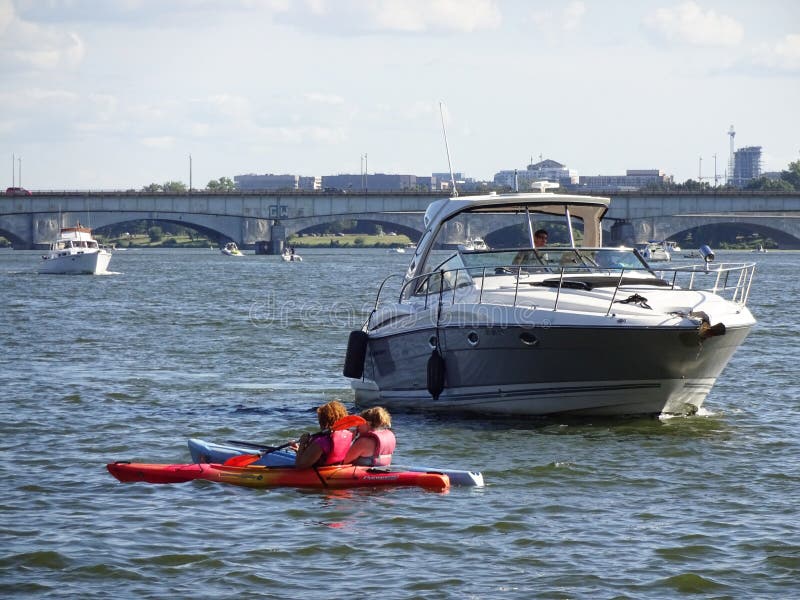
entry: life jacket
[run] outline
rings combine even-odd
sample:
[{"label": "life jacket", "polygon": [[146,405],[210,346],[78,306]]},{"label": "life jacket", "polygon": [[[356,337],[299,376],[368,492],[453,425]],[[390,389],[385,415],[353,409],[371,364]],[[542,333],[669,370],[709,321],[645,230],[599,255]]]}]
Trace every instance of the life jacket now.
[{"label": "life jacket", "polygon": [[378,429],[362,434],[364,437],[368,437],[375,440],[375,451],[371,457],[359,457],[353,464],[361,466],[390,466],[392,457],[396,444],[396,439],[394,433],[389,429]]},{"label": "life jacket", "polygon": [[322,447],[325,449],[323,455],[317,463],[318,466],[327,465],[340,464],[344,459],[348,451],[353,439],[353,434],[350,430],[332,431],[327,438],[328,444]]}]

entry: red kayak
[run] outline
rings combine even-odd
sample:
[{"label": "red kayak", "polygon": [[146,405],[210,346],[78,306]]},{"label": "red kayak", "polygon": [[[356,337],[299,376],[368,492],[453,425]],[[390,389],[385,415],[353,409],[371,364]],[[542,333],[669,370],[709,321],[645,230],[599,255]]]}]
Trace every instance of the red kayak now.
[{"label": "red kayak", "polygon": [[442,473],[393,470],[389,467],[370,467],[350,465],[339,465],[302,469],[287,467],[246,466],[240,467],[217,464],[158,464],[122,462],[108,463],[107,470],[121,482],[143,482],[160,484],[185,482],[199,479],[255,488],[280,487],[305,487],[327,489],[380,486],[415,486],[438,491],[448,490],[450,484],[448,476]]}]

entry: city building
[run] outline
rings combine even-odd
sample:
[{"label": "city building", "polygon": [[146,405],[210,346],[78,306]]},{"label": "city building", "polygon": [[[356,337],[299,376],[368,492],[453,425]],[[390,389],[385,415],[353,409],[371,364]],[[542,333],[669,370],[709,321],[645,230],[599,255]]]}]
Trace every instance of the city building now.
[{"label": "city building", "polygon": [[551,159],[546,159],[537,163],[528,165],[525,170],[504,170],[495,174],[493,180],[496,185],[507,186],[513,189],[528,190],[534,181],[545,181],[556,182],[563,186],[578,184],[578,176],[577,171],[568,168],[563,164]]},{"label": "city building", "polygon": [[[452,191],[452,182],[454,178],[457,191],[462,192],[466,192],[483,191],[488,188],[487,182],[478,181],[470,177],[466,177],[462,172],[454,172],[451,179],[450,172],[438,172],[432,174],[430,178],[425,178],[428,182],[427,189],[434,192],[447,191]],[[417,178],[419,183],[422,178]]]},{"label": "city building", "polygon": [[367,191],[396,191],[417,189],[418,184],[416,175],[372,173],[368,174],[354,174],[322,175],[322,189],[331,188],[346,191],[358,192]]},{"label": "city building", "polygon": [[318,190],[322,188],[321,176],[304,176],[284,174],[283,175],[265,174],[262,175],[252,174],[234,176],[234,181],[238,190],[271,190],[275,191],[294,190],[302,190],[309,191]]},{"label": "city building", "polygon": [[750,180],[759,178],[761,175],[761,146],[751,146],[741,148],[734,153],[734,168],[733,177],[731,181],[732,185],[739,187],[745,186]]},{"label": "city building", "polygon": [[625,175],[606,175],[580,176],[578,186],[568,186],[571,190],[604,191],[635,191],[653,185],[662,185],[672,183],[673,178],[658,169],[628,169]]}]

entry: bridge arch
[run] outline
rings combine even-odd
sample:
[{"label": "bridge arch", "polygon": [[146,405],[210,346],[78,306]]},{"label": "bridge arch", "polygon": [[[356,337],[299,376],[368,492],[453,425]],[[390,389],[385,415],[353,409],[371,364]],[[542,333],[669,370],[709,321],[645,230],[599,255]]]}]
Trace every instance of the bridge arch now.
[{"label": "bridge arch", "polygon": [[411,240],[418,240],[422,235],[422,213],[356,213],[285,219],[281,219],[280,223],[285,226],[287,237],[291,236],[309,229],[338,221],[349,220],[379,224],[387,231],[393,231],[407,235]]},{"label": "bridge arch", "polygon": [[[730,239],[739,235],[748,235],[754,233],[763,233],[773,239],[780,248],[789,249],[800,249],[800,219],[796,216],[788,217],[784,215],[742,215],[720,214],[721,215],[689,216],[674,216],[650,217],[633,222],[637,240],[679,239],[682,233],[689,231],[711,232],[713,227],[724,226],[723,231],[728,231]],[[724,239],[712,237],[709,241],[718,245]]]},{"label": "bridge arch", "polygon": [[11,244],[13,248],[23,248],[27,245],[27,241],[18,236],[13,230],[8,230],[0,226],[0,237],[6,238]]},{"label": "bridge arch", "polygon": [[93,225],[93,230],[97,233],[109,237],[105,230],[118,227],[130,223],[135,223],[145,221],[154,225],[161,224],[168,224],[177,225],[197,232],[211,240],[218,243],[233,241],[231,238],[213,228],[200,224],[194,223],[192,219],[172,219],[164,218],[152,219],[139,218],[128,220],[121,220],[116,222],[99,225]]}]

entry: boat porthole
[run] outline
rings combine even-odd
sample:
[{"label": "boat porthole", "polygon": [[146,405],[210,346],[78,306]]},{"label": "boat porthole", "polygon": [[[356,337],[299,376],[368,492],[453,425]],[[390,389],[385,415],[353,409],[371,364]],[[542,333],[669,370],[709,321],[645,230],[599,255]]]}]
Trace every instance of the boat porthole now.
[{"label": "boat porthole", "polygon": [[519,335],[520,340],[524,345],[529,346],[534,346],[538,344],[538,340],[534,334],[528,332],[524,332]]},{"label": "boat porthole", "polygon": [[467,336],[467,340],[470,345],[474,347],[478,345],[479,341],[479,337],[476,331],[470,331],[468,335]]},{"label": "boat porthole", "polygon": [[428,342],[431,349],[435,349],[437,346],[437,341],[436,336],[432,335],[429,339]]}]

